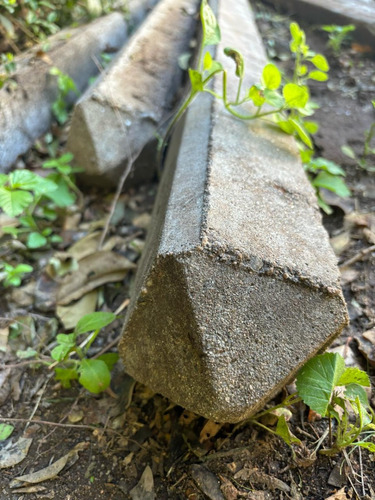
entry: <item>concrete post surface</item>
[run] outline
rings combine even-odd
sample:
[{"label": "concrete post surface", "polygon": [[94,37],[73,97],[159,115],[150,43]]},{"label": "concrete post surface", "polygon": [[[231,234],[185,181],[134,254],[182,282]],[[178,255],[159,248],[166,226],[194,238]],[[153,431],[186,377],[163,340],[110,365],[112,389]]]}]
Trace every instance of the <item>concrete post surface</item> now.
[{"label": "concrete post surface", "polygon": [[[31,147],[35,140],[48,130],[52,117],[51,106],[57,96],[57,88],[56,77],[49,74],[50,68],[55,66],[72,78],[80,92],[86,88],[91,77],[97,74],[99,70],[96,61],[100,61],[100,55],[104,52],[112,52],[117,50],[124,44],[127,34],[126,24],[121,14],[114,13],[94,21],[86,26],[73,29],[64,30],[49,38],[48,42],[50,49],[46,52],[44,60],[36,55],[40,47],[34,48],[16,60],[16,71],[12,78],[17,81],[17,86],[12,90],[8,90],[6,84],[0,91],[0,172],[6,172],[19,155],[24,153]],[[71,99],[79,96],[71,95]]]},{"label": "concrete post surface", "polygon": [[137,154],[153,137],[161,121],[170,111],[174,97],[181,84],[182,72],[178,65],[178,57],[189,49],[189,43],[194,32],[198,0],[161,0],[138,31],[131,39],[99,82],[83,96],[77,104],[73,116],[67,145],[67,149],[74,154],[77,164],[84,168],[86,182],[117,185],[119,177],[129,157]]},{"label": "concrete post surface", "polygon": [[[340,287],[336,260],[323,227],[313,191],[303,171],[294,139],[260,121],[249,123],[235,119],[225,111],[220,101],[213,101],[208,94],[198,98],[187,113],[184,125],[180,122],[169,151],[166,168],[159,191],[150,232],[139,269],[119,349],[125,363],[126,371],[139,381],[190,410],[216,421],[236,422],[246,418],[258,410],[290,380],[308,359],[329,345],[347,323],[347,313]],[[223,39],[217,50],[217,60],[228,66],[223,50],[227,46],[241,50],[246,62],[247,72],[245,88],[258,81],[266,58],[247,0],[238,0],[235,4],[221,0],[218,7],[218,16]],[[235,76],[228,83],[230,92],[235,92],[237,81]],[[215,80],[215,91],[220,87],[220,80]]]}]

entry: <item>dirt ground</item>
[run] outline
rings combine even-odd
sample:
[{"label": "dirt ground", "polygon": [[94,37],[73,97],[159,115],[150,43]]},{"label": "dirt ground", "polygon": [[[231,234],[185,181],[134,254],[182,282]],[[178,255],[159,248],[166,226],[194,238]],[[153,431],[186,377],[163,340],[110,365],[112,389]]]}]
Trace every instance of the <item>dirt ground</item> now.
[{"label": "dirt ground", "polygon": [[[68,500],[140,500],[189,499],[234,500],[243,498],[255,500],[278,499],[310,500],[356,498],[375,499],[374,455],[358,449],[330,458],[313,454],[316,443],[328,427],[325,420],[310,421],[305,406],[296,407],[290,423],[293,433],[302,440],[304,446],[294,449],[296,455],[278,438],[249,425],[216,425],[186,411],[124,375],[120,362],[115,369],[110,391],[94,396],[76,386],[65,390],[53,379],[53,372],[32,361],[19,359],[15,352],[32,348],[42,356],[54,346],[54,337],[61,328],[54,319],[53,303],[46,306],[45,297],[54,295],[51,283],[43,269],[54,251],[23,253],[22,258],[31,259],[39,269],[24,287],[8,291],[0,297],[0,311],[8,311],[0,326],[0,336],[9,326],[8,317],[16,320],[5,347],[0,351],[0,417],[15,426],[12,438],[0,443],[0,461],[9,451],[10,441],[14,449],[30,446],[23,461],[13,467],[3,467],[0,474],[0,500],[43,499]],[[375,55],[366,47],[349,43],[337,58],[326,47],[327,36],[317,26],[303,26],[312,49],[327,55],[331,67],[329,85],[317,83],[312,88],[312,96],[321,106],[315,116],[321,127],[314,140],[320,155],[341,165],[347,173],[347,183],[352,191],[352,198],[343,200],[326,194],[335,211],[323,219],[337,256],[342,276],[342,284],[351,322],[333,346],[346,358],[348,364],[360,366],[373,377],[375,362],[375,175],[361,168],[341,152],[341,145],[351,145],[359,156],[362,152],[364,133],[375,119],[371,101],[375,95]],[[135,263],[139,257],[157,187],[156,183],[131,190],[121,196],[110,233],[117,238],[112,248]],[[85,195],[84,209],[70,212],[64,221],[62,250],[94,228],[101,230],[113,196],[91,191]],[[119,319],[103,331],[89,352],[94,355],[102,351],[115,351],[134,273],[130,270],[122,282],[104,285],[99,297],[103,310],[119,311]],[[287,71],[290,67],[288,19],[257,5],[257,21],[270,56]],[[43,469],[64,457],[66,464],[60,473],[55,467],[46,472],[50,479],[23,486],[13,479]],[[23,159],[27,168],[37,168],[47,151],[43,142]],[[13,250],[3,242],[1,253]],[[64,143],[66,130],[61,132],[60,143]],[[375,168],[373,156],[368,163]]]}]

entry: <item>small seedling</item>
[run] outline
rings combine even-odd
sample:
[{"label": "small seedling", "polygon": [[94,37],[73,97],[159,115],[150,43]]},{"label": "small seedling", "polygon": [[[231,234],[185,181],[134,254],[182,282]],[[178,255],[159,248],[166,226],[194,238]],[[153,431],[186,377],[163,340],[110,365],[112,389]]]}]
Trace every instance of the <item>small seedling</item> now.
[{"label": "small seedling", "polygon": [[6,82],[14,82],[12,83],[16,85],[16,81],[12,80],[10,75],[15,71],[16,65],[14,60],[14,56],[12,53],[9,52],[1,54],[0,59],[0,63],[5,72],[6,73],[0,73],[0,89],[3,87]]},{"label": "small seedling", "polygon": [[[118,358],[118,353],[110,353],[104,354],[95,359],[90,359],[86,357],[90,347],[95,340],[101,329],[113,322],[117,318],[114,313],[96,312],[87,315],[79,320],[73,333],[69,334],[57,334],[57,346],[51,351],[51,357],[57,362],[52,364],[55,368],[56,379],[60,381],[63,387],[70,388],[72,380],[78,380],[81,385],[91,392],[96,394],[103,391],[108,388],[111,378],[111,371]],[[86,337],[82,342],[82,335],[86,335]]]},{"label": "small seedling", "polygon": [[[375,155],[375,149],[372,145],[373,139],[375,136],[375,122],[371,124],[371,125],[369,130],[365,132],[364,145],[362,154],[359,156],[356,155],[354,151],[350,146],[346,145],[342,146],[342,151],[344,154],[357,162],[357,165],[369,172],[375,172],[375,164],[369,164],[369,158],[371,155]],[[374,108],[375,108],[375,101],[371,101]]]},{"label": "small seedling", "polygon": [[20,264],[14,267],[10,264],[6,263],[0,263],[0,281],[2,281],[5,287],[13,286],[16,287],[20,286],[21,282],[25,275],[33,271],[32,266],[25,264]]},{"label": "small seedling", "polygon": [[[329,426],[329,448],[321,450],[320,453],[327,455],[335,455],[345,448],[358,446],[368,449],[371,453],[375,452],[375,444],[366,440],[361,440],[359,436],[365,432],[375,437],[374,413],[369,404],[367,394],[364,387],[370,387],[370,381],[368,375],[358,368],[346,368],[344,360],[338,353],[324,353],[309,360],[299,372],[296,379],[297,392],[287,397],[281,404],[255,415],[251,420],[255,424],[281,437],[289,446],[300,443],[299,439],[290,432],[284,413],[277,413],[280,409],[284,409],[302,401],[312,410],[323,417],[328,418]],[[261,423],[260,419],[269,414],[277,416],[277,427],[273,429]],[[334,427],[332,421],[336,422]]]},{"label": "small seedling", "polygon": [[70,76],[60,70],[56,67],[52,67],[50,70],[50,74],[56,76],[57,80],[58,94],[56,99],[52,105],[52,111],[56,119],[61,126],[67,121],[68,117],[67,97],[70,92],[74,92],[78,95],[79,93],[74,81]]},{"label": "small seedling", "polygon": [[[302,161],[311,165],[305,169],[311,173],[310,178],[318,195],[318,202],[323,210],[330,212],[329,207],[323,202],[320,192],[324,179],[324,187],[333,191],[340,196],[350,193],[348,188],[342,189],[344,171],[337,166],[336,173],[328,172],[323,167],[321,178],[317,162],[312,166],[314,148],[311,136],[318,131],[318,124],[310,119],[318,105],[311,101],[308,85],[309,80],[325,82],[328,78],[329,64],[324,56],[311,51],[306,42],[306,35],[296,22],[290,24],[291,39],[290,48],[295,60],[293,75],[291,79],[286,78],[274,64],[270,63],[263,68],[261,82],[243,90],[245,66],[242,54],[234,48],[225,48],[224,54],[235,62],[235,75],[239,81],[234,99],[229,99],[227,91],[227,72],[220,62],[214,60],[209,51],[205,51],[206,47],[217,44],[221,41],[220,29],[215,16],[207,1],[202,0],[200,13],[203,35],[196,69],[189,68],[191,91],[170,123],[163,139],[159,144],[159,160],[165,144],[174,126],[199,93],[205,92],[222,101],[225,108],[229,113],[241,120],[270,119],[286,133],[295,136],[300,146]],[[222,75],[222,93],[213,92],[210,85],[215,75]],[[242,106],[246,103],[251,103],[256,110],[250,113],[243,111]],[[336,180],[337,175],[341,180]]]},{"label": "small seedling", "polygon": [[350,25],[341,26],[335,25],[326,25],[322,26],[322,30],[323,30],[329,33],[329,39],[327,44],[332,50],[336,56],[338,56],[344,43],[346,43],[350,37],[350,33],[356,29],[354,25],[350,24]]}]

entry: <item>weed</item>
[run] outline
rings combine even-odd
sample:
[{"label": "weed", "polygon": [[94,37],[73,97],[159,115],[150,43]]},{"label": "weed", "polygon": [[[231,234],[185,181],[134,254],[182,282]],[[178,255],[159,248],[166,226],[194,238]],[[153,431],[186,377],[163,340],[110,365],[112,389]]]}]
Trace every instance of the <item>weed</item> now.
[{"label": "weed", "polygon": [[54,243],[60,242],[61,238],[54,234],[50,227],[45,227],[45,221],[55,220],[57,216],[57,208],[64,208],[73,204],[79,191],[72,179],[72,174],[78,170],[69,165],[74,156],[68,153],[57,159],[49,160],[43,164],[43,168],[53,168],[53,172],[44,177],[28,170],[16,170],[8,174],[0,174],[0,207],[7,215],[17,218],[17,226],[2,227],[2,232],[24,240],[28,249],[36,249]]},{"label": "weed", "polygon": [[5,287],[12,286],[16,287],[20,285],[24,276],[29,273],[33,271],[32,266],[25,264],[20,264],[15,267],[10,264],[4,262],[0,264],[0,279]]},{"label": "weed", "polygon": [[351,25],[340,26],[336,25],[326,25],[322,26],[322,30],[323,30],[329,33],[329,38],[327,46],[331,48],[336,57],[339,55],[343,44],[347,42],[350,36],[349,33],[355,30],[355,26],[351,24]]},{"label": "weed", "polygon": [[[296,379],[297,393],[290,395],[279,405],[261,412],[250,419],[253,423],[281,437],[289,446],[300,443],[299,439],[290,432],[285,415],[285,409],[299,402],[303,401],[312,410],[323,417],[328,418],[329,424],[329,448],[319,451],[324,455],[335,455],[345,448],[359,446],[367,449],[371,452],[375,452],[375,444],[366,440],[360,440],[360,435],[367,431],[370,436],[375,436],[375,416],[369,404],[367,394],[364,387],[370,387],[370,381],[368,375],[358,368],[346,368],[344,360],[338,353],[327,353],[316,356],[306,363],[299,372]],[[277,427],[273,429],[262,424],[260,420],[270,414],[277,418]],[[336,422],[334,430],[332,421]]]},{"label": "weed", "polygon": [[67,121],[68,117],[68,113],[67,98],[69,93],[72,92],[79,94],[78,90],[72,78],[68,75],[60,70],[56,67],[52,67],[49,73],[54,76],[56,76],[57,81],[58,93],[56,98],[52,105],[52,110],[53,114],[60,125],[62,125]]},{"label": "weed", "polygon": [[[358,157],[350,146],[346,145],[342,146],[342,152],[352,159],[354,159],[357,163],[357,165],[369,172],[375,172],[375,165],[369,165],[369,158],[371,155],[375,155],[375,149],[372,145],[373,138],[375,137],[375,122],[371,124],[369,131],[365,131],[363,153]],[[371,101],[374,108],[375,108],[375,101]]]},{"label": "weed", "polygon": [[[350,192],[342,178],[345,174],[341,167],[330,168],[320,161],[313,158],[314,148],[311,136],[318,131],[318,124],[310,119],[318,105],[310,100],[308,80],[323,81],[328,79],[329,64],[324,56],[311,51],[307,44],[304,31],[295,22],[290,25],[291,40],[290,48],[295,60],[293,75],[291,79],[286,78],[274,64],[270,63],[263,68],[260,83],[253,85],[249,88],[243,89],[245,66],[242,54],[234,48],[226,48],[223,53],[235,62],[235,74],[238,79],[238,85],[235,100],[229,100],[227,93],[227,72],[219,62],[213,59],[210,53],[204,49],[210,45],[217,45],[221,40],[220,29],[213,12],[206,0],[202,0],[200,12],[203,32],[203,36],[196,69],[189,68],[191,88],[190,93],[170,123],[163,139],[159,144],[159,156],[174,126],[200,92],[207,92],[223,102],[225,109],[235,117],[243,120],[266,119],[270,118],[286,133],[295,136],[299,144],[302,160],[306,167],[318,196],[318,203],[323,210],[330,213],[330,208],[322,199],[320,192],[322,187],[329,189],[340,196],[348,196]],[[222,92],[218,93],[211,90],[210,84],[215,75],[222,75]],[[240,107],[249,101],[256,108],[251,114],[245,114]]]},{"label": "weed", "polygon": [[15,63],[13,54],[9,52],[5,53],[2,53],[0,57],[0,63],[5,72],[6,73],[0,73],[0,89],[3,87],[6,82],[13,82],[16,86],[16,82],[12,79],[10,75],[15,71],[16,65]]}]

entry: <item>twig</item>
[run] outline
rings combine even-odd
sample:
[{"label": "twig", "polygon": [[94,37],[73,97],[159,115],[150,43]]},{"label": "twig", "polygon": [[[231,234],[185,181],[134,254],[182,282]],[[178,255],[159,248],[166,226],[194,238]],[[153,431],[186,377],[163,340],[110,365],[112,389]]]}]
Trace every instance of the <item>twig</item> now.
[{"label": "twig", "polygon": [[[23,418],[8,418],[0,417],[0,422],[26,423],[28,424],[32,423],[35,424],[46,425],[65,428],[72,428],[92,430],[93,431],[102,430],[102,428],[89,425],[77,424],[67,424],[36,419],[32,420]],[[107,429],[107,432],[111,432],[121,434],[111,429]]]},{"label": "twig", "polygon": [[343,263],[339,265],[339,268],[343,268],[348,266],[361,260],[367,255],[372,252],[375,251],[375,245],[373,245],[369,247],[363,250],[362,250],[354,256]]},{"label": "twig", "polygon": [[361,448],[359,445],[358,449],[359,455],[360,474],[361,479],[362,493],[362,494],[364,498],[366,494],[364,480],[363,471],[362,456],[361,452]]},{"label": "twig", "polygon": [[52,373],[47,379],[43,385],[42,391],[41,392],[38,397],[37,401],[33,409],[29,418],[29,422],[26,425],[25,429],[27,429],[27,428],[32,421],[32,419],[34,416],[39,406],[40,402],[47,387],[47,386],[51,379],[53,375]]},{"label": "twig", "polygon": [[[50,358],[47,358],[45,359],[47,360],[41,359],[35,359],[22,362],[14,364],[4,364],[0,366],[0,369],[13,368],[17,368],[30,365],[33,364],[50,364]],[[49,360],[48,362],[47,359]]]}]

